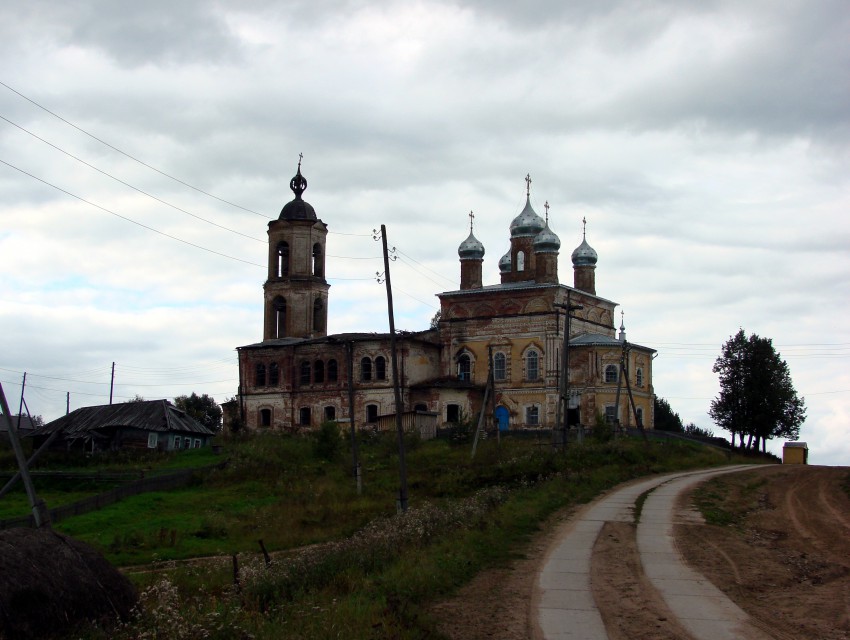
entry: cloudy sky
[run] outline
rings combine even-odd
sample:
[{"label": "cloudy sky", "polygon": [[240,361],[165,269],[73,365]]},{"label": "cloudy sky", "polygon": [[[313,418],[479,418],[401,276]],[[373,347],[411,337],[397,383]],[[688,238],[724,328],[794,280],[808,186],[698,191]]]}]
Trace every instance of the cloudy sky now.
[{"label": "cloudy sky", "polygon": [[302,152],[308,200],[329,227],[330,332],[387,330],[384,290],[373,276],[384,268],[371,230],[383,224],[399,258],[392,265],[398,329],[424,329],[439,306],[434,294],[459,286],[457,247],[468,233],[468,212],[475,211],[475,235],[485,244],[484,283],[498,282],[497,260],[508,249],[508,225],[524,206],[526,173],[532,174],[532,203],[540,214],[549,201],[551,226],[561,239],[560,281],[572,284],[570,253],[580,242],[583,217],[589,243],[598,251],[597,292],[621,304],[630,340],[656,348],[654,388],[688,422],[712,429],[706,410],[719,389],[711,367],[722,345],[739,327],[773,339],[809,409],[801,434],[816,464],[850,464],[850,137],[850,6],[843,0],[637,2],[534,0],[529,2],[193,1],[34,0],[2,6],[0,40],[0,380],[16,410],[24,371],[29,411],[51,419],[80,406],[108,402],[111,367],[115,363],[115,399],[172,397],[194,391],[223,400],[237,392],[236,346],[261,341],[266,225],[293,196],[287,187]]}]

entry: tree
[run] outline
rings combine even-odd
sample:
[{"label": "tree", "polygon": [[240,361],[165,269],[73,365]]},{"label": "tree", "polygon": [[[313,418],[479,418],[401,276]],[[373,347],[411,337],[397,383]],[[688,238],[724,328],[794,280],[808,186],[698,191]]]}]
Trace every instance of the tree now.
[{"label": "tree", "polygon": [[692,422],[684,426],[683,434],[697,437],[710,438],[714,437],[714,433],[710,430],[701,428],[697,426]]},{"label": "tree", "polygon": [[174,398],[174,403],[177,408],[182,410],[202,424],[217,432],[221,429],[222,419],[222,410],[212,397],[206,394],[199,396],[193,392],[190,396],[182,395]]},{"label": "tree", "polygon": [[683,424],[679,414],[674,412],[666,400],[656,396],[654,399],[654,427],[658,430],[679,432],[683,432]]},{"label": "tree", "polygon": [[753,334],[748,339],[741,328],[738,333],[730,338],[724,345],[713,367],[713,371],[719,375],[720,393],[711,403],[709,414],[718,426],[731,433],[733,446],[737,433],[742,449],[747,435],[747,448],[765,449],[767,439],[778,437],[790,439],[798,439],[800,426],[804,421],[806,412],[804,398],[799,398],[793,385],[787,364],[775,350],[770,339]]},{"label": "tree", "polygon": [[136,394],[131,398],[125,401],[128,403],[135,403],[146,402],[145,398],[138,394]]}]

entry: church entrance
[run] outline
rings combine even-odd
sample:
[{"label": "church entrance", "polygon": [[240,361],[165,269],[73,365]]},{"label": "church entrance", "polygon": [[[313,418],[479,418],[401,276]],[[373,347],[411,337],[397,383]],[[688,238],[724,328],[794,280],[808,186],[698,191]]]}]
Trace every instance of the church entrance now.
[{"label": "church entrance", "polygon": [[495,411],[495,416],[498,423],[498,427],[500,431],[507,431],[509,427],[509,412],[507,408],[503,406],[498,406]]}]

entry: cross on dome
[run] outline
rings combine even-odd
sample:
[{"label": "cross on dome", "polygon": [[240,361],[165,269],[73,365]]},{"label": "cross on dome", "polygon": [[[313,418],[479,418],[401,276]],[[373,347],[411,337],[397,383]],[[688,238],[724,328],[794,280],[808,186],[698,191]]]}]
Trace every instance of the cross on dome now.
[{"label": "cross on dome", "polygon": [[530,196],[530,187],[532,180],[529,173],[525,178],[525,180],[527,184],[527,196]]},{"label": "cross on dome", "polygon": [[470,222],[470,232],[471,234],[473,230],[474,214],[472,210],[471,210],[469,214]]},{"label": "cross on dome", "polygon": [[546,223],[548,224],[549,216],[549,210],[550,206],[548,200],[544,202],[545,218]]}]

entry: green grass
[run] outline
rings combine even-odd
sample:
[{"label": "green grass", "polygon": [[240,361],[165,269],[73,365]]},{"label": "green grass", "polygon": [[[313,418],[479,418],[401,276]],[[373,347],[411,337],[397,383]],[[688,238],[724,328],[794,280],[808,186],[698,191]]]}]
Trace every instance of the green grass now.
[{"label": "green grass", "polygon": [[760,508],[761,489],[767,480],[758,478],[741,485],[736,478],[727,478],[720,476],[700,485],[694,492],[694,502],[708,524],[720,526],[738,526],[748,514]]}]

